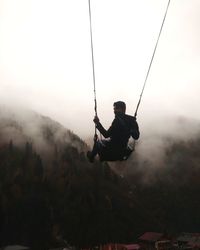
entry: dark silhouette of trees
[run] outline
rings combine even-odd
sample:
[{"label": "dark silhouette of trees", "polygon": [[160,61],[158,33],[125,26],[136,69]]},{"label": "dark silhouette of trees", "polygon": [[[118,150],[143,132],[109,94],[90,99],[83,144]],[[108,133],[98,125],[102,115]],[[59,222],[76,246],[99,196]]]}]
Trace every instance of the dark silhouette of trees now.
[{"label": "dark silhouette of trees", "polygon": [[[93,246],[110,242],[132,243],[136,237],[146,231],[159,231],[173,233],[184,231],[196,232],[200,230],[200,218],[199,214],[200,206],[199,195],[200,189],[199,180],[200,174],[199,157],[200,141],[196,141],[173,143],[166,151],[166,157],[162,167],[152,170],[151,175],[155,175],[154,181],[147,183],[142,182],[144,173],[139,170],[137,159],[134,160],[134,173],[127,178],[116,175],[111,169],[107,163],[100,163],[90,164],[83,153],[74,146],[67,144],[62,148],[55,147],[55,151],[51,157],[52,161],[43,161],[42,157],[35,150],[31,143],[27,142],[23,147],[18,147],[11,141],[7,144],[1,145],[0,150],[0,235],[1,245],[12,244],[21,244],[30,245],[33,249],[44,250],[51,246],[66,245],[65,241],[72,245],[83,247]],[[144,168],[148,166],[149,162],[144,162]],[[53,135],[47,133],[49,137]]]},{"label": "dark silhouette of trees", "polygon": [[34,249],[47,249],[49,244],[55,245],[64,239],[72,245],[80,246],[90,246],[113,241],[124,241],[130,238],[129,232],[133,227],[131,217],[134,217],[134,208],[131,204],[131,199],[127,194],[130,188],[117,176],[113,173],[108,165],[99,163],[92,165],[89,163],[83,153],[79,153],[75,147],[68,145],[60,152],[56,151],[52,164],[44,164],[40,156],[34,150],[31,144],[27,142],[24,147],[19,148],[12,143],[12,151],[11,144],[3,146],[0,151],[0,158],[1,208],[4,219],[1,227],[3,238],[1,239],[3,245],[15,243],[22,243],[30,246]]}]

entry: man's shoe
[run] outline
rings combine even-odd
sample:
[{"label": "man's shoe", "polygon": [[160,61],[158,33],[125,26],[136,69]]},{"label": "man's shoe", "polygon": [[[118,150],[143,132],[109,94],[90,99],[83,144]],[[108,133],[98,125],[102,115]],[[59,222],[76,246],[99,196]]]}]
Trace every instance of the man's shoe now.
[{"label": "man's shoe", "polygon": [[93,163],[94,162],[94,158],[91,151],[88,151],[86,155],[89,161],[89,162]]}]

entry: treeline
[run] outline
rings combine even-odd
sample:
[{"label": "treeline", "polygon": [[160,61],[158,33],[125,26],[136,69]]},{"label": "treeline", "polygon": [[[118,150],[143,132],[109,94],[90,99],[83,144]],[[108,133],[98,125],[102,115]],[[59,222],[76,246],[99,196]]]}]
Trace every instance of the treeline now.
[{"label": "treeline", "polygon": [[135,202],[136,199],[127,182],[122,178],[113,173],[108,165],[99,163],[93,164],[88,163],[83,153],[79,153],[77,149],[69,145],[60,152],[55,148],[52,162],[43,162],[40,156],[33,149],[31,144],[27,142],[23,147],[16,147],[12,141],[7,145],[2,145],[0,149],[0,214],[1,220],[0,229],[1,245],[16,244],[22,244],[30,246],[34,249],[40,250],[44,250],[51,246],[65,246],[67,241],[70,245],[82,247],[92,246],[109,242],[131,242],[140,227],[143,215]]},{"label": "treeline", "polygon": [[138,162],[136,155],[131,165],[132,173],[125,178],[116,175],[106,163],[102,164],[98,163],[90,164],[85,157],[84,153],[80,153],[76,148],[68,144],[61,150],[56,147],[50,161],[43,161],[40,155],[36,153],[31,144],[27,142],[23,147],[16,146],[11,142],[0,146],[0,235],[1,245],[14,244],[24,244],[38,250],[44,250],[49,248],[68,244],[79,247],[89,247],[110,242],[133,243],[137,237],[146,231],[164,232],[171,235],[181,232],[200,232],[200,201],[199,197],[200,189],[199,181],[200,177],[200,139],[190,141],[184,141],[173,143],[166,149],[165,157],[160,166],[152,166],[151,162]]}]

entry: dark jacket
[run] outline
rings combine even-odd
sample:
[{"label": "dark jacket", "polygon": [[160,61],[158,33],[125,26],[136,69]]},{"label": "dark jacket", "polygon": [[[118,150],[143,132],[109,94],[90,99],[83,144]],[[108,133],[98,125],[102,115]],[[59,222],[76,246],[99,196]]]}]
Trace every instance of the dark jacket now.
[{"label": "dark jacket", "polygon": [[115,147],[119,148],[123,148],[127,147],[128,141],[131,135],[136,141],[138,139],[140,134],[138,125],[136,121],[135,117],[129,115],[123,114],[116,114],[114,119],[109,129],[107,130],[106,131],[99,121],[96,126],[100,133],[106,138],[110,138],[110,144],[111,144]]}]

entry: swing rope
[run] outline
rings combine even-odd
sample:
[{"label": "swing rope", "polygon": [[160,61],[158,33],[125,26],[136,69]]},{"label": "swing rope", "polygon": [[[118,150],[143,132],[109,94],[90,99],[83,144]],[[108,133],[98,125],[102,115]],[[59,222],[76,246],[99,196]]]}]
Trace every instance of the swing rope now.
[{"label": "swing rope", "polygon": [[139,101],[138,101],[134,116],[136,119],[137,115],[138,109],[140,105],[143,94],[146,84],[150,71],[153,61],[158,45],[159,40],[162,32],[165,21],[169,7],[170,3],[170,0],[169,0],[167,5],[164,17],[162,23],[159,33],[156,43],[150,63],[148,69],[145,80],[143,86],[140,96]]},{"label": "swing rope", "polygon": [[[92,62],[93,78],[93,84],[94,100],[94,106],[95,116],[97,116],[97,103],[96,90],[96,86],[95,71],[94,56],[93,39],[92,26],[92,22],[91,7],[90,0],[88,0],[89,12],[90,31],[90,35],[91,51]],[[98,138],[96,124],[95,127],[94,141],[97,141]]]},{"label": "swing rope", "polygon": [[[150,71],[155,55],[158,45],[163,28],[166,18],[171,0],[169,0],[167,5],[163,20],[161,26],[158,36],[153,52],[150,62],[145,79],[140,96],[136,108],[134,116],[136,119],[138,111],[143,95],[146,85],[149,75]],[[91,7],[90,0],[88,0],[89,12],[90,31],[91,52],[92,61],[93,79],[94,102],[94,106],[95,116],[97,116],[97,106],[96,87],[95,71],[94,54],[93,38],[92,25],[92,20]],[[95,128],[94,141],[96,141],[98,140],[97,129],[95,124]],[[135,146],[135,140],[134,143],[134,145],[133,149]]]}]

